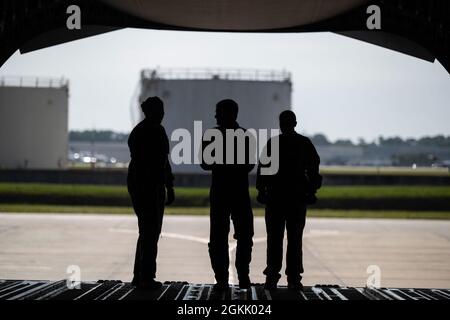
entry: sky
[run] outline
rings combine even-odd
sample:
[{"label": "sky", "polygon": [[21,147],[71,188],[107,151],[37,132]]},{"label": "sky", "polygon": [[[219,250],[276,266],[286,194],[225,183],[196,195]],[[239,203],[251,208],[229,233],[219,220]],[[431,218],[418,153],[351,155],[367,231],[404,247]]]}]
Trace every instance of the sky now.
[{"label": "sky", "polygon": [[306,134],[325,133],[332,141],[343,139],[374,141],[380,136],[399,136],[403,138],[415,138],[439,134],[450,135],[450,76],[439,62],[431,63],[386,49],[331,33],[282,34],[228,33],[164,31],[125,29],[44,49],[22,55],[17,51],[0,69],[0,76],[66,77],[70,82],[69,119],[69,130],[108,129],[127,133],[132,127],[130,107],[133,94],[138,84],[140,71],[147,68],[240,68],[286,70],[293,74],[293,103],[292,108],[298,117],[299,131]]}]

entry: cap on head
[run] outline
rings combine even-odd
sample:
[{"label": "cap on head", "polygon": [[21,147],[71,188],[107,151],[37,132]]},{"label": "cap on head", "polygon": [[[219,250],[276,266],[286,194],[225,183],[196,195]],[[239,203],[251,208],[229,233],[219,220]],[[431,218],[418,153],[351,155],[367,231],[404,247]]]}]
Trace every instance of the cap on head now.
[{"label": "cap on head", "polygon": [[158,97],[154,96],[156,97],[150,97],[145,100],[141,105],[142,110],[146,117],[156,121],[157,122],[161,122],[164,116],[164,104],[162,100]]},{"label": "cap on head", "polygon": [[279,117],[280,127],[280,128],[282,132],[286,132],[293,131],[295,128],[297,124],[296,116],[294,112],[290,110],[286,110],[281,113]]},{"label": "cap on head", "polygon": [[216,118],[218,122],[219,125],[229,125],[234,123],[237,119],[239,109],[238,105],[234,100],[230,99],[226,99],[217,103],[216,108]]}]

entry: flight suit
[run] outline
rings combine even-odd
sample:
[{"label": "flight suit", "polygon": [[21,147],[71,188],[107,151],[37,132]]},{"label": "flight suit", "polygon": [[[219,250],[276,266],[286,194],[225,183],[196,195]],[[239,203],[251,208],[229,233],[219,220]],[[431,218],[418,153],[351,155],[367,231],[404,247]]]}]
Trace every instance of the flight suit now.
[{"label": "flight suit", "polygon": [[170,164],[168,160],[169,146],[167,135],[164,128],[160,125],[151,123],[149,120],[145,119],[134,128],[129,137],[128,142],[131,158],[128,171],[127,183],[134,210],[137,216],[139,231],[139,237],[137,243],[134,270],[133,284],[148,282],[156,277],[156,271],[157,244],[161,232],[164,210],[166,194],[166,188],[173,188],[173,177]]},{"label": "flight suit", "polygon": [[[228,283],[229,252],[228,237],[230,230],[230,217],[234,227],[234,238],[237,242],[235,266],[240,280],[244,279],[249,276],[252,249],[253,243],[252,239],[254,234],[253,213],[250,200],[248,176],[249,172],[254,168],[254,164],[250,163],[248,142],[246,145],[246,159],[245,164],[237,164],[236,156],[237,154],[235,145],[235,160],[234,164],[213,164],[209,165],[202,161],[201,166],[204,170],[212,171],[212,181],[210,191],[210,239],[208,247],[211,263],[217,283]],[[223,159],[226,159],[226,136],[225,132],[226,128],[220,127],[215,127],[222,132],[223,140]],[[245,130],[236,123],[232,130],[240,129]],[[209,142],[203,142],[202,152]]]},{"label": "flight suit", "polygon": [[[266,204],[265,217],[267,236],[267,266],[264,272],[267,278],[276,282],[281,277],[280,272],[282,266],[283,244],[284,232],[287,231],[286,274],[289,282],[297,282],[302,279],[301,275],[304,271],[302,255],[302,239],[306,216],[307,205],[314,203],[316,190],[320,188],[322,179],[319,173],[320,158],[313,144],[308,138],[294,132],[286,134],[282,134],[271,139],[278,139],[279,149],[279,165],[278,172],[273,175],[261,175],[261,162],[258,167],[257,188],[259,192],[266,195]],[[269,155],[271,154],[270,145],[270,140],[267,145]]]}]

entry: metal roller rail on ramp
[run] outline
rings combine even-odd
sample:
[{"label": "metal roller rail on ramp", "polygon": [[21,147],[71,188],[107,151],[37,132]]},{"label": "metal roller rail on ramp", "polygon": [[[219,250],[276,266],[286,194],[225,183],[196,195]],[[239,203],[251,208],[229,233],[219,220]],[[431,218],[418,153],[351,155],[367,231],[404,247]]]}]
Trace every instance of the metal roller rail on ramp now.
[{"label": "metal roller rail on ramp", "polygon": [[165,282],[160,290],[146,291],[138,290],[129,283],[114,281],[83,282],[79,285],[79,289],[69,289],[66,280],[56,281],[12,280],[0,280],[0,300],[167,300],[179,300],[183,301],[204,300],[213,300],[231,301],[235,300],[248,301],[291,300],[416,300],[450,300],[450,289],[439,289],[387,288],[360,288],[331,285],[318,285],[305,287],[303,292],[294,291],[281,286],[276,290],[267,291],[262,284],[255,284],[248,290],[240,290],[238,286],[232,285],[228,291],[219,293],[212,290],[213,284],[193,284],[185,282]]}]

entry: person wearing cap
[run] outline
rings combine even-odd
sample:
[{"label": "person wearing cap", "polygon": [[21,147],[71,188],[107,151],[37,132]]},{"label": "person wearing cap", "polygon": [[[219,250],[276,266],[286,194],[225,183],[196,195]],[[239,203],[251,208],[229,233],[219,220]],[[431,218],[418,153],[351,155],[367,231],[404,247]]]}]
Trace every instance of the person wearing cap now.
[{"label": "person wearing cap", "polygon": [[159,97],[150,97],[141,104],[142,111],[145,117],[131,132],[128,141],[131,159],[128,170],[127,184],[133,207],[138,219],[139,236],[137,243],[132,284],[139,289],[150,290],[157,289],[162,286],[161,282],[156,281],[156,262],[158,247],[158,241],[161,231],[165,206],[173,203],[175,198],[171,166],[168,160],[169,150],[169,141],[164,128],[161,124],[164,117],[164,103]]}]

